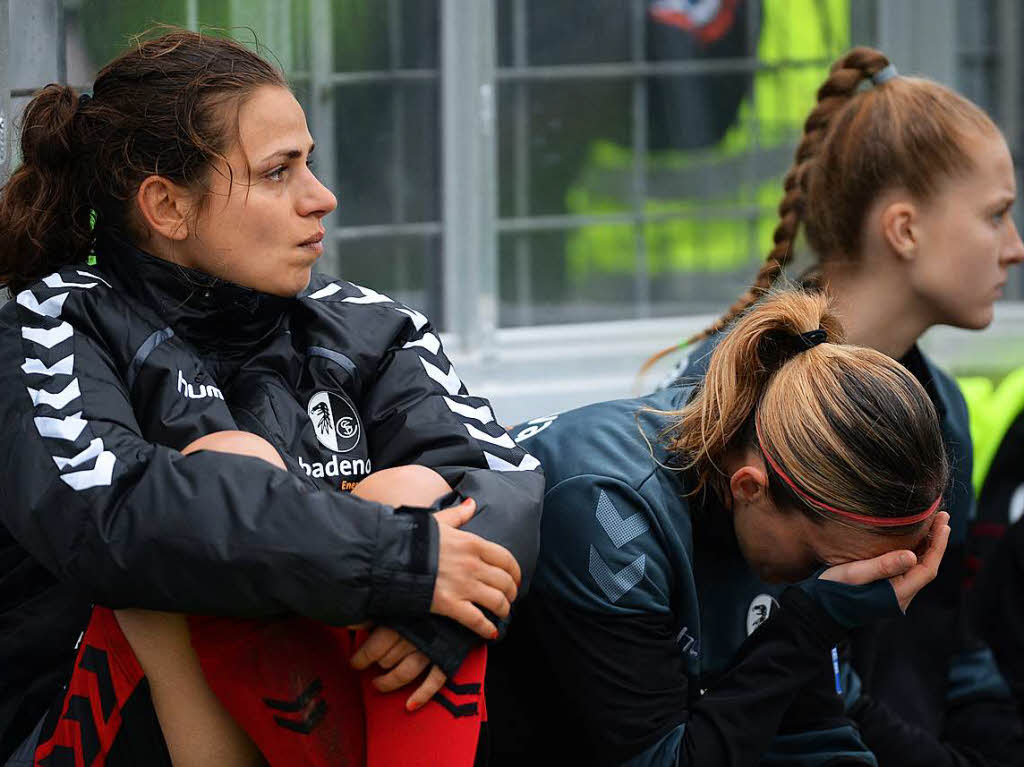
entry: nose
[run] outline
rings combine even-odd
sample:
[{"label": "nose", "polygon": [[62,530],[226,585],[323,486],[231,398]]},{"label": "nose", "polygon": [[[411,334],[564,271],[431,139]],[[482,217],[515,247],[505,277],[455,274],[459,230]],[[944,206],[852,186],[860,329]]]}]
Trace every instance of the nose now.
[{"label": "nose", "polygon": [[1001,260],[1004,265],[1009,266],[1021,263],[1024,259],[1024,243],[1022,241],[1015,222],[1011,218],[1009,236],[1010,240],[1007,244],[1002,256]]},{"label": "nose", "polygon": [[299,201],[299,213],[304,216],[315,216],[320,219],[335,210],[337,206],[337,200],[335,196],[315,175],[311,170],[307,170],[308,178],[308,183]]}]

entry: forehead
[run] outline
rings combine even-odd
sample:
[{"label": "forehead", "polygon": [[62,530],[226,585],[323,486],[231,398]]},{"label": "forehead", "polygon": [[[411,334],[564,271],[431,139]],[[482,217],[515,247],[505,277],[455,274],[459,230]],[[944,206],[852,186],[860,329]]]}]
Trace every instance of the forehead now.
[{"label": "forehead", "polygon": [[1017,189],[1012,157],[1004,139],[1000,134],[984,132],[965,137],[974,166],[973,172],[962,180],[966,184],[980,188],[984,187],[990,192],[1007,192],[1013,195]]},{"label": "forehead", "polygon": [[242,105],[238,114],[240,145],[250,161],[255,161],[275,151],[293,149],[306,150],[312,142],[302,107],[287,88],[276,86],[263,86],[255,91]]}]

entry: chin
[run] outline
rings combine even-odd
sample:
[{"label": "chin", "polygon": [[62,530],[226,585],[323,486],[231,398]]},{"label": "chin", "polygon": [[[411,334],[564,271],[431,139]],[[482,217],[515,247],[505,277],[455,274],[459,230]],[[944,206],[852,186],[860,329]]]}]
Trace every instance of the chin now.
[{"label": "chin", "polygon": [[306,269],[300,273],[290,277],[287,281],[283,281],[275,285],[270,289],[265,292],[282,297],[289,298],[295,297],[302,293],[309,285],[311,278],[311,269]]}]

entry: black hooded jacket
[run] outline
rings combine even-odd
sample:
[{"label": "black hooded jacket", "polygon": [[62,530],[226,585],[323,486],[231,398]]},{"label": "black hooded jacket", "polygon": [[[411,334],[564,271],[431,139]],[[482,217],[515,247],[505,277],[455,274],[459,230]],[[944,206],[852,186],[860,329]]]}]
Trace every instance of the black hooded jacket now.
[{"label": "black hooded jacket", "polygon": [[[437,527],[428,510],[388,508],[345,493],[370,472],[407,463],[429,466],[446,478],[458,498],[475,498],[479,511],[463,528],[504,545],[517,558],[527,583],[536,558],[543,479],[537,461],[517,446],[498,424],[486,400],[468,395],[426,317],[370,289],[316,275],[300,298],[279,298],[220,281],[108,240],[97,244],[98,265],[69,267],[43,279],[0,308],[0,418],[6,429],[0,450],[5,479],[0,519],[0,757],[12,752],[59,691],[92,604],[248,617],[295,613],[340,626],[375,618],[396,627],[450,674],[476,639],[466,628],[429,613],[437,564]],[[283,455],[288,473],[255,458],[213,452],[179,453],[200,435],[240,429],[264,437]]]}]

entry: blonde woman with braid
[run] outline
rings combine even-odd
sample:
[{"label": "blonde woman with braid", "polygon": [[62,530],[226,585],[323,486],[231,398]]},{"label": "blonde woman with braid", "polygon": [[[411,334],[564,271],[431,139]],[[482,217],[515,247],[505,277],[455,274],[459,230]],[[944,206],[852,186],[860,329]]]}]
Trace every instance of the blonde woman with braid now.
[{"label": "blonde woman with braid", "polygon": [[[488,683],[493,765],[522,764],[543,752],[543,764],[664,765],[847,764],[874,765],[876,761],[845,717],[831,652],[850,630],[901,614],[918,590],[935,576],[949,533],[944,507],[949,468],[934,408],[924,387],[900,364],[875,350],[845,345],[843,329],[825,297],[813,293],[779,292],[747,311],[713,353],[703,387],[673,387],[642,398],[595,404],[513,431],[545,466],[546,486],[540,556],[528,598],[521,604],[507,642],[495,646]],[[796,584],[737,612],[730,596],[752,571],[768,582]]]},{"label": "blonde woman with braid", "polygon": [[1020,727],[989,652],[962,629],[960,598],[965,571],[965,541],[974,503],[971,479],[972,455],[965,401],[951,378],[935,367],[917,347],[918,338],[934,324],[981,330],[991,322],[994,304],[1013,266],[1024,260],[1024,248],[1010,213],[1017,194],[1014,167],[1005,140],[985,112],[948,88],[928,80],[901,76],[879,51],[857,47],[835,63],[806,122],[793,166],[786,176],[773,247],[753,284],[717,322],[693,339],[675,383],[699,381],[723,330],[778,280],[795,255],[797,234],[803,233],[816,264],[803,281],[829,292],[852,343],[870,347],[901,363],[924,387],[936,408],[952,470],[948,499],[952,536],[937,583],[920,595],[906,620],[854,633],[851,644],[852,671],[847,696],[851,714],[882,765],[993,764],[1018,759]]}]

